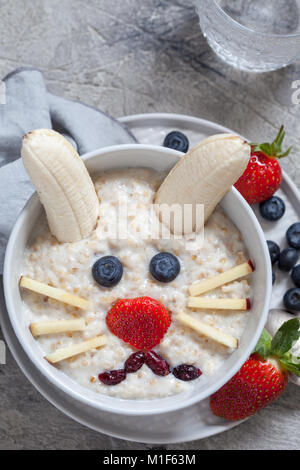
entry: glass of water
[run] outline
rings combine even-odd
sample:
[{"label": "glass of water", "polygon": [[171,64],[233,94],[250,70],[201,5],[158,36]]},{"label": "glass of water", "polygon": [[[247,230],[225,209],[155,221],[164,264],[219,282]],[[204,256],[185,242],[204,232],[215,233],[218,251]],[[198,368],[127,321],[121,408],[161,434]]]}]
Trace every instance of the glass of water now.
[{"label": "glass of water", "polygon": [[196,0],[197,9],[200,19],[201,29],[209,44],[219,57],[233,66],[243,70],[255,72],[264,72],[281,68],[295,61],[300,55],[300,0]]}]

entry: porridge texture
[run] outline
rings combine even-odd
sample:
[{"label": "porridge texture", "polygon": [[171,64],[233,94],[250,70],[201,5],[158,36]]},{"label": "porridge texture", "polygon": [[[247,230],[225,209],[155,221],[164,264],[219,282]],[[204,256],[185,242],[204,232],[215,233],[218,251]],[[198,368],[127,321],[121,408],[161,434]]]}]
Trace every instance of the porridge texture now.
[{"label": "porridge texture", "polygon": [[[164,175],[145,169],[129,169],[106,172],[93,179],[100,202],[100,219],[96,230],[86,239],[73,243],[59,243],[50,233],[45,219],[40,220],[24,257],[23,274],[37,280],[65,290],[92,301],[95,307],[90,311],[83,311],[29,291],[22,291],[29,323],[34,322],[76,318],[85,318],[87,329],[83,332],[67,333],[37,337],[37,340],[45,354],[95,336],[105,334],[108,340],[106,346],[98,350],[93,350],[61,362],[56,367],[83,386],[97,392],[123,398],[151,399],[180,393],[194,386],[196,382],[182,382],[171,374],[165,377],[156,376],[145,364],[137,373],[128,374],[126,380],[115,386],[106,386],[97,379],[98,374],[106,370],[121,369],[133,349],[110,332],[105,323],[106,314],[117,299],[149,296],[162,302],[172,315],[172,323],[162,341],[154,350],[160,354],[173,366],[185,363],[199,367],[204,374],[211,374],[219,368],[232,351],[226,347],[181,325],[176,319],[177,314],[184,312],[239,339],[247,323],[248,312],[234,311],[193,310],[187,308],[188,286],[202,279],[213,276],[247,260],[247,254],[239,232],[218,207],[205,225],[204,245],[188,251],[184,240],[151,239],[152,229],[157,223],[156,215],[150,211],[154,195]],[[91,269],[96,259],[106,255],[116,255],[123,264],[124,272],[121,281],[113,288],[101,288],[93,279]],[[149,272],[149,262],[154,255],[162,251],[169,251],[179,258],[181,270],[175,281],[165,284],[154,281]],[[242,279],[207,293],[206,297],[221,298],[249,298],[250,290],[249,281]],[[126,238],[117,239],[113,236],[120,204],[128,204],[128,233]]]}]

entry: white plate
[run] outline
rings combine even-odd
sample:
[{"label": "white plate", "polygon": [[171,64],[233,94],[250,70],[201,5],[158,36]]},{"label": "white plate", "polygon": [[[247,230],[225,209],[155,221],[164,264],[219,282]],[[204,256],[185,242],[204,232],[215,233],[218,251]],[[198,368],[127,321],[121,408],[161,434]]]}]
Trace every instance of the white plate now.
[{"label": "white plate", "polygon": [[[1,300],[1,325],[6,341],[20,368],[31,382],[47,400],[70,417],[83,424],[99,432],[123,439],[139,442],[157,444],[186,442],[203,438],[225,431],[238,424],[225,421],[216,417],[210,412],[208,399],[181,411],[160,415],[141,417],[120,416],[101,411],[97,412],[89,407],[83,407],[48,382],[30,362],[17,340],[8,319],[2,299]],[[125,117],[120,120],[128,125],[140,143],[161,145],[166,134],[170,131],[175,129],[183,131],[188,137],[192,145],[206,136],[219,132],[228,132],[228,129],[213,123],[203,120],[186,116],[166,114],[148,114]],[[282,220],[276,223],[262,222],[263,227],[267,234],[267,238],[273,239],[283,245],[284,234],[289,225],[300,219],[300,199],[297,189],[285,174],[281,190],[277,193],[284,199],[287,206],[286,213]],[[280,307],[283,293],[289,287],[288,275],[278,275],[278,283],[275,284],[272,307]]]}]

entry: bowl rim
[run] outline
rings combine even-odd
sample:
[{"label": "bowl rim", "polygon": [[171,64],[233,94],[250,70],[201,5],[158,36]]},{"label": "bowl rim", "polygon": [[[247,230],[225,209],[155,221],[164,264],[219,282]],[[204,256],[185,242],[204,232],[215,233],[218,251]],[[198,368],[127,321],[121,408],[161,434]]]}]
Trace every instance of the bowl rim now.
[{"label": "bowl rim", "polygon": [[[150,399],[140,399],[135,401],[148,403],[165,400],[165,408],[156,410],[147,409],[135,410],[129,410],[123,405],[134,400],[115,397],[109,397],[115,402],[116,406],[106,404],[96,400],[98,393],[93,392],[96,396],[94,400],[64,384],[57,376],[55,367],[50,373],[43,366],[43,358],[38,357],[31,349],[24,336],[20,324],[16,321],[18,317],[10,284],[11,274],[11,267],[14,257],[13,249],[20,230],[26,221],[28,208],[39,199],[35,191],[21,211],[15,223],[8,242],[5,254],[3,274],[4,295],[7,310],[12,326],[17,338],[31,362],[35,365],[44,377],[59,389],[85,405],[101,410],[113,413],[134,416],[145,416],[151,414],[162,414],[186,408],[208,397],[224,385],[241,367],[254,348],[260,336],[266,322],[270,303],[272,285],[271,280],[271,268],[270,263],[266,263],[266,286],[263,307],[255,332],[242,355],[228,371],[218,381],[207,387],[207,392],[200,398],[195,394],[175,404],[168,404],[169,397]],[[98,149],[81,156],[84,161],[109,153],[127,151],[151,151],[182,157],[184,154],[175,150],[155,145],[133,144],[125,144],[106,147]],[[254,226],[260,240],[265,242],[265,237],[261,227],[252,209],[238,191],[233,186],[230,191],[240,202]],[[268,261],[269,255],[266,243],[261,243],[265,260]],[[80,388],[85,389],[83,385],[77,384]]]}]

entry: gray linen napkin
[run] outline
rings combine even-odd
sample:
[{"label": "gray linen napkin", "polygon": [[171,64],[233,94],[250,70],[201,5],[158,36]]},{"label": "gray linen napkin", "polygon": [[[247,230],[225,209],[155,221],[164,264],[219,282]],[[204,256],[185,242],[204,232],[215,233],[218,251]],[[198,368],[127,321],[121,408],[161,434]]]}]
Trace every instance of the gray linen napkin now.
[{"label": "gray linen napkin", "polygon": [[47,92],[41,71],[34,69],[25,68],[16,70],[5,77],[6,103],[0,105],[0,275],[3,271],[3,262],[6,245],[13,225],[20,211],[34,190],[23,166],[20,155],[22,136],[33,129],[40,128],[52,128],[60,132],[68,138],[78,151],[80,155],[105,146],[137,142],[135,138],[126,127],[115,119],[96,109],[78,102],[64,99]]}]

